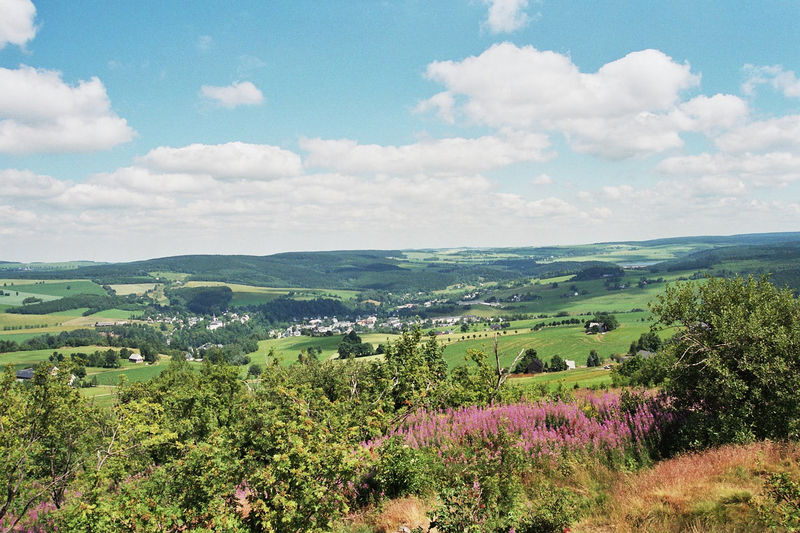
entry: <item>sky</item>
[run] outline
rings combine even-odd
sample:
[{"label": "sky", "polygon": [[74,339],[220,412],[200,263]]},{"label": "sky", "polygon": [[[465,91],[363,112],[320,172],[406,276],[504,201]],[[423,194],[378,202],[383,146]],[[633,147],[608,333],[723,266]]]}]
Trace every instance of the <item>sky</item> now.
[{"label": "sky", "polygon": [[668,237],[800,230],[800,0],[729,1],[441,0],[352,0],[196,1],[0,0],[0,261],[122,261],[194,253],[265,255],[284,251],[558,245]]}]

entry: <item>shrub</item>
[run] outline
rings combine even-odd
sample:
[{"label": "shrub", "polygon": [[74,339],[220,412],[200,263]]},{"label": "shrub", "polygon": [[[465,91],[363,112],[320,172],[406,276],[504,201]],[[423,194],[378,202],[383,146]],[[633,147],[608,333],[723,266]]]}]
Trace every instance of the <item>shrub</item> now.
[{"label": "shrub", "polygon": [[790,289],[779,290],[764,277],[757,280],[750,277],[729,279],[710,278],[704,282],[687,282],[669,286],[652,309],[660,324],[667,326],[678,325],[681,329],[665,350],[674,360],[669,373],[668,391],[674,396],[676,406],[687,415],[686,433],[689,444],[695,446],[728,442],[742,442],[757,438],[800,438],[800,397],[796,394],[800,386],[800,304]]}]

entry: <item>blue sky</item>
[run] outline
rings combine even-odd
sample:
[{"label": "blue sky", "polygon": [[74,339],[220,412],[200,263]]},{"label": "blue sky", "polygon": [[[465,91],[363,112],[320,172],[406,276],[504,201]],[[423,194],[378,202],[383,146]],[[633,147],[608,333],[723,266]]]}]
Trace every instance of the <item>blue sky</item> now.
[{"label": "blue sky", "polygon": [[192,2],[0,1],[0,260],[125,260],[188,253],[271,253],[291,250],[540,245],[800,229],[800,51],[796,41],[800,5],[797,1],[731,2],[566,2],[523,0]]}]

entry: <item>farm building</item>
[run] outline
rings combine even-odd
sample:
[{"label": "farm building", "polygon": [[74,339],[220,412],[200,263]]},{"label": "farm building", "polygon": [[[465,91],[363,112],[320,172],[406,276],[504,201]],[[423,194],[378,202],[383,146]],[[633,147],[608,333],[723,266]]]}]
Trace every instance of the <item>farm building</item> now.
[{"label": "farm building", "polygon": [[143,358],[140,354],[136,353],[134,353],[129,356],[128,360],[134,363],[139,363],[143,362]]},{"label": "farm building", "polygon": [[30,368],[26,369],[16,371],[16,378],[21,381],[24,380],[28,380],[33,378],[34,376],[34,370]]}]

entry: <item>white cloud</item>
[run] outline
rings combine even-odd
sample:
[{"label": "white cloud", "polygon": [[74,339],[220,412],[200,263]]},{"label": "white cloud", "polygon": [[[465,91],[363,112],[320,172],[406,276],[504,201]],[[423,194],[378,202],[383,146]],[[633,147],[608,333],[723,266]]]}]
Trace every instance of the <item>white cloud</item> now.
[{"label": "white cloud", "polygon": [[16,154],[54,152],[86,152],[106,149],[131,140],[135,132],[128,126],[126,121],[113,113],[103,83],[95,77],[72,86],[64,83],[59,72],[32,68],[24,65],[15,70],[0,68],[0,152]]},{"label": "white cloud", "polygon": [[721,135],[714,141],[719,150],[734,152],[748,152],[778,150],[800,150],[800,115],[788,115],[783,117],[753,122],[734,129]]},{"label": "white cloud", "polygon": [[546,151],[550,143],[545,135],[509,133],[503,136],[487,136],[473,139],[463,138],[450,138],[431,140],[402,146],[363,145],[351,140],[300,139],[300,147],[309,153],[305,161],[308,167],[321,167],[347,173],[377,173],[400,174],[429,173],[474,173],[523,161],[545,161],[553,156]]},{"label": "white cloud", "polygon": [[162,195],[156,195],[136,192],[94,183],[80,183],[70,187],[61,194],[50,201],[54,204],[69,209],[123,208],[128,209],[137,207],[150,208],[173,208],[176,204],[175,200]]},{"label": "white cloud", "polygon": [[218,183],[209,175],[199,175],[180,173],[162,173],[145,168],[132,166],[120,168],[111,173],[99,173],[90,177],[88,182],[122,190],[155,194],[195,194],[210,195]]},{"label": "white cloud", "polygon": [[743,83],[742,89],[745,94],[754,94],[756,86],[764,84],[769,84],[776,90],[780,91],[787,97],[800,97],[800,79],[798,79],[794,71],[785,71],[781,65],[763,66],[745,65],[744,70],[747,75],[747,80]]},{"label": "white cloud", "polygon": [[[594,73],[582,73],[568,56],[550,51],[540,51],[530,46],[519,47],[510,43],[495,44],[478,56],[469,57],[461,61],[437,61],[428,65],[425,76],[444,85],[446,90],[419,104],[417,110],[436,110],[446,118],[452,118],[458,110],[470,121],[495,127],[531,128],[564,132],[574,149],[612,158],[659,152],[682,145],[680,130],[700,128],[700,122],[720,122],[719,109],[736,105],[731,97],[715,97],[689,102],[685,111],[679,110],[682,91],[697,86],[701,78],[692,73],[689,65],[677,63],[659,50],[643,50],[604,65]],[[466,102],[455,110],[455,101],[460,95]]]},{"label": "white cloud", "polygon": [[553,178],[546,173],[542,173],[531,180],[534,185],[546,185],[553,184],[554,182]]},{"label": "white cloud", "polygon": [[725,94],[717,94],[710,97],[700,95],[684,103],[679,106],[679,113],[684,114],[682,127],[687,130],[713,133],[720,130],[733,127],[742,122],[750,114],[747,102],[737,96]]},{"label": "white cloud", "polygon": [[484,3],[489,6],[487,18],[484,24],[488,28],[491,33],[509,33],[520,29],[528,25],[531,19],[525,12],[528,6],[528,0],[484,0]]},{"label": "white cloud", "polygon": [[602,187],[602,193],[605,198],[613,200],[630,197],[633,195],[634,191],[633,187],[628,185],[622,185],[620,186],[606,186]]},{"label": "white cloud", "polygon": [[207,98],[214,100],[225,108],[234,108],[243,105],[260,105],[263,101],[263,94],[253,83],[248,81],[242,82],[237,81],[228,86],[211,86],[205,85],[201,87],[201,95]]},{"label": "white cloud", "polygon": [[[18,232],[15,226],[34,223],[38,218],[37,214],[32,211],[27,210],[8,205],[0,205],[0,235],[6,235]],[[8,253],[7,249],[4,253]]]},{"label": "white cloud", "polygon": [[0,0],[0,50],[7,44],[13,44],[22,47],[29,41],[35,37],[37,29],[35,25],[36,8],[31,0]]},{"label": "white cloud", "polygon": [[52,197],[64,191],[67,186],[64,182],[55,179],[49,176],[36,174],[28,170],[8,169],[0,170],[0,194],[4,197],[31,198],[41,198]]},{"label": "white cloud", "polygon": [[415,106],[414,111],[418,113],[425,113],[431,111],[436,111],[438,117],[442,120],[450,124],[455,123],[455,99],[452,93],[445,91],[437,94],[430,98],[420,102]]},{"label": "white cloud", "polygon": [[687,177],[713,177],[730,179],[732,183],[742,180],[757,186],[768,186],[783,185],[800,179],[800,156],[785,152],[772,152],[764,154],[736,154],[718,153],[714,154],[704,153],[699,155],[670,157],[660,162],[656,168],[666,174]]},{"label": "white cloud", "polygon": [[216,145],[192,144],[181,148],[159,147],[152,150],[144,156],[137,158],[138,163],[149,168],[163,172],[174,173],[209,175],[219,179],[237,179],[268,180],[288,176],[294,176],[302,173],[302,162],[299,156],[293,152],[269,145],[260,145],[237,142]]},{"label": "white cloud", "polygon": [[609,218],[613,216],[612,210],[607,207],[599,207],[591,209],[590,215],[594,218],[601,219],[605,219]]}]

